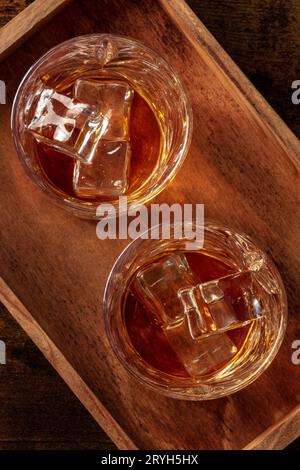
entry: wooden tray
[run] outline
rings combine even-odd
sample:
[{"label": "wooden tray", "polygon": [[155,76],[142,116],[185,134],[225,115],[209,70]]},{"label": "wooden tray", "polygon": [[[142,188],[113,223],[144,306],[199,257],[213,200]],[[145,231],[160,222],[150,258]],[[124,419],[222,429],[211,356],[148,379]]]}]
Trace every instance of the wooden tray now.
[{"label": "wooden tray", "polygon": [[[184,3],[178,0],[145,1],[129,0],[76,0],[72,2],[35,0],[37,1],[0,31],[1,79],[7,83],[8,103],[0,107],[1,201],[1,270],[0,299],[52,364],[96,420],[120,448],[201,449],[282,448],[300,434],[300,367],[291,363],[292,341],[300,338],[299,315],[300,245],[299,142],[257,92]],[[95,223],[79,220],[53,205],[27,178],[16,156],[10,132],[11,105],[18,84],[30,65],[51,47],[73,36],[93,32],[106,32],[130,35],[153,47],[176,68],[190,94],[194,112],[194,137],[186,163],[170,187],[159,196],[158,201],[205,203],[206,215],[249,233],[272,255],[283,276],[289,297],[289,323],[285,341],[275,361],[265,374],[251,386],[233,396],[205,403],[177,401],[154,394],[136,383],[117,362],[109,347],[104,332],[102,309],[103,287],[115,259],[125,245],[122,241],[101,242],[96,238]],[[49,18],[60,7],[60,12],[53,18]],[[39,28],[46,19],[50,20]]]}]

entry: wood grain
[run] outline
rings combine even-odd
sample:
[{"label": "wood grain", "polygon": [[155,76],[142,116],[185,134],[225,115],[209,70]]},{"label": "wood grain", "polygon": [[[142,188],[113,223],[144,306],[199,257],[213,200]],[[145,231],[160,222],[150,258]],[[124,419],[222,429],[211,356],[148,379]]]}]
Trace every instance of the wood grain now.
[{"label": "wood grain", "polygon": [[11,20],[18,14],[26,8],[34,0],[0,0],[0,28]]},{"label": "wood grain", "polygon": [[259,450],[272,449],[276,450],[284,448],[290,443],[297,437],[299,436],[300,422],[300,406],[296,406],[295,408],[280,421],[269,428],[263,433],[256,438],[243,449],[248,450]]},{"label": "wood grain", "polygon": [[52,341],[19,300],[0,277],[0,299],[3,304],[9,311],[16,321],[21,324],[24,330],[44,354],[48,360],[56,369],[70,387],[75,395],[81,399],[82,403],[98,423],[101,426],[105,425],[105,429],[107,433],[118,446],[119,448],[134,449],[135,447],[128,437],[118,425],[97,398],[86,385],[78,374],[64,357]]},{"label": "wood grain", "polygon": [[281,1],[267,0],[219,0],[215,2],[211,0],[188,0],[189,4],[209,30],[256,87],[285,121],[295,134],[300,138],[300,119],[299,106],[292,105],[291,96],[291,85],[294,80],[299,79],[300,71],[299,51],[300,47],[299,27],[300,21],[300,2],[296,0]]},{"label": "wood grain", "polygon": [[18,15],[11,20],[11,22],[0,29],[0,60],[2,59],[28,37],[37,29],[39,28],[47,21],[64,6],[70,1],[68,0],[37,0],[32,4],[30,5]]},{"label": "wood grain", "polygon": [[[275,137],[276,126],[262,121],[262,115],[226,75],[220,63],[201,49],[201,44],[196,48],[191,47],[191,39],[184,36],[155,1],[149,0],[143,3],[131,0],[119,2],[76,1],[45,27],[3,63],[1,73],[9,87],[9,102],[0,117],[2,137],[0,145],[1,159],[2,208],[1,230],[4,242],[1,247],[1,274],[45,334],[62,354],[55,355],[56,367],[65,359],[135,444],[142,448],[215,448],[236,449],[245,447],[254,442],[257,448],[278,426],[300,404],[299,368],[291,364],[291,342],[300,336],[297,324],[299,313],[299,254],[295,248],[299,243],[299,169],[296,154],[300,154],[296,144],[289,145],[290,135],[287,131],[287,146],[282,135]],[[268,371],[253,385],[233,396],[207,403],[182,402],[155,395],[133,381],[117,362],[110,350],[103,332],[101,302],[104,283],[115,258],[123,246],[124,242],[101,242],[96,239],[94,224],[76,219],[53,206],[28,180],[16,158],[9,132],[9,118],[11,101],[21,77],[29,66],[51,46],[75,35],[102,30],[121,33],[136,37],[155,48],[175,66],[191,96],[195,119],[195,130],[191,150],[183,168],[170,187],[157,199],[166,202],[204,202],[207,216],[230,224],[249,233],[272,255],[283,275],[289,295],[290,317],[287,335],[280,353]],[[281,440],[274,445],[280,447],[288,442]],[[79,26],[75,20],[84,17]],[[291,439],[300,431],[296,428]]]},{"label": "wood grain", "polygon": [[178,0],[161,0],[162,4],[175,23],[190,41],[192,45],[202,57],[210,65],[211,61],[215,61],[215,68],[221,76],[220,79],[226,85],[228,89],[234,87],[239,89],[242,95],[240,99],[245,100],[245,105],[249,107],[249,111],[257,113],[263,121],[264,125],[268,125],[274,132],[274,137],[278,139],[288,148],[290,157],[294,157],[299,163],[299,140],[290,130],[280,118],[276,112],[270,107],[265,99],[255,88],[232,59],[220,45],[199,19],[192,11],[185,2]]},{"label": "wood grain", "polygon": [[110,440],[91,417],[38,349],[5,308],[0,303],[0,339],[6,343],[7,357],[6,365],[0,365],[0,403],[0,450],[33,449],[72,449],[83,450],[92,449],[99,450],[115,448]]}]

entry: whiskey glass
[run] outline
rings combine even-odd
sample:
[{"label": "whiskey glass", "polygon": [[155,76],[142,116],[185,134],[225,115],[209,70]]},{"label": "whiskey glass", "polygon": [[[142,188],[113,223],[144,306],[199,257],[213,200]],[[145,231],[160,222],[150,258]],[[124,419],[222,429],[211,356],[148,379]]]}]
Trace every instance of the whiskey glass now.
[{"label": "whiskey glass", "polygon": [[128,372],[141,383],[155,391],[174,398],[189,400],[207,400],[229,395],[249,385],[267,369],[275,357],[283,340],[287,321],[287,303],[285,291],[281,278],[271,259],[247,236],[215,222],[208,221],[204,228],[204,244],[195,242],[191,250],[187,239],[174,237],[174,224],[169,240],[152,240],[146,237],[139,237],[126,247],[115,263],[108,279],[104,295],[104,312],[107,335],[115,355]]},{"label": "whiskey glass", "polygon": [[[154,51],[136,40],[125,37],[107,34],[92,34],[71,39],[53,48],[37,61],[28,72],[19,87],[14,102],[12,114],[12,130],[17,153],[27,173],[36,184],[59,205],[82,218],[97,219],[97,206],[103,201],[111,203],[118,214],[118,195],[127,195],[128,204],[145,204],[160,193],[172,180],[182,164],[189,148],[192,131],[192,110],[188,98],[174,69]],[[125,141],[125,145],[116,145],[123,165],[125,148],[130,138],[132,154],[129,170],[112,165],[109,169],[110,187],[89,197],[90,186],[86,185],[87,192],[73,192],[74,173],[78,185],[78,174],[71,168],[69,155],[79,143],[69,142],[64,151],[58,152],[63,139],[61,126],[56,133],[56,146],[45,134],[49,127],[44,115],[44,128],[37,128],[36,112],[41,119],[41,104],[45,104],[45,99],[52,108],[58,104],[62,109],[68,102],[72,108],[64,111],[67,124],[63,130],[65,134],[71,131],[67,127],[69,120],[75,116],[78,124],[88,110],[84,108],[80,114],[77,107],[81,104],[74,103],[73,89],[78,80],[106,83],[113,82],[118,85],[126,83],[141,102],[132,106],[135,122],[130,121],[130,131],[137,134],[118,139]],[[106,146],[104,152],[112,154],[116,147],[115,141]],[[73,180],[62,189],[61,179],[68,178],[70,173]],[[128,126],[128,115],[124,116],[124,126]],[[94,174],[84,174],[84,182]],[[101,171],[107,171],[108,165],[102,164]],[[121,108],[115,104],[112,113]],[[39,138],[27,129],[34,129]],[[118,171],[113,185],[114,171]],[[51,155],[47,146],[50,141]],[[53,168],[53,161],[58,169]],[[156,143],[155,150],[151,147]],[[76,165],[83,165],[77,161]]]}]

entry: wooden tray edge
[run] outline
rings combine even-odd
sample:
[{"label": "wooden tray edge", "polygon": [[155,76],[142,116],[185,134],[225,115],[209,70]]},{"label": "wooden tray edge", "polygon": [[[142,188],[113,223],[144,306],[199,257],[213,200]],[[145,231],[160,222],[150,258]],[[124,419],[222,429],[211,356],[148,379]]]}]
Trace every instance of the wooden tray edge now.
[{"label": "wooden tray edge", "polygon": [[97,422],[103,429],[120,450],[136,450],[137,448],[130,438],[115,420],[108,411],[78,374],[47,334],[42,329],[19,299],[16,296],[0,276],[0,300],[20,326],[36,345],[72,391]]},{"label": "wooden tray edge", "polygon": [[276,112],[248,79],[242,71],[225,51],[187,4],[184,0],[158,0],[161,5],[178,28],[186,37],[199,54],[203,57],[203,52],[213,61],[215,65],[226,79],[227,83],[231,83],[239,92],[245,103],[255,116],[259,116],[272,133],[279,143],[294,161],[298,166],[300,163],[300,141],[279,116]]},{"label": "wooden tray edge", "polygon": [[35,0],[32,4],[27,7],[10,21],[0,29],[0,61],[1,61],[23,42],[62,8],[68,4],[71,0]]},{"label": "wooden tray edge", "polygon": [[243,450],[282,450],[300,435],[300,405],[298,405],[289,413],[281,420],[268,428],[247,445]]}]

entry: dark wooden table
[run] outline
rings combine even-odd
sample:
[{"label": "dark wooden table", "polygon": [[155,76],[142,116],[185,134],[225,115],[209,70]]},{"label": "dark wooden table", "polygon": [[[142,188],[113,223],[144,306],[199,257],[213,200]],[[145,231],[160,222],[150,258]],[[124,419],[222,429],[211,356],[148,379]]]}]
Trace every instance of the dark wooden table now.
[{"label": "dark wooden table", "polygon": [[[6,342],[7,350],[7,366],[0,366],[0,449],[111,449],[115,447],[100,429],[37,349],[13,320],[6,310],[0,306],[0,339]],[[291,83],[300,77],[300,37],[298,33],[300,22],[300,4],[298,0],[189,0],[190,5],[226,50],[265,97],[297,135],[300,136],[300,116],[298,108],[291,103]],[[30,3],[32,0],[0,0],[0,27]],[[288,448],[300,450],[300,439]]]}]

